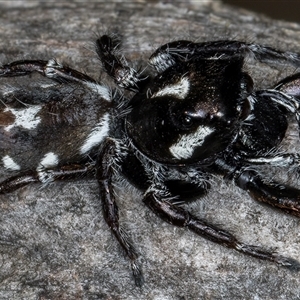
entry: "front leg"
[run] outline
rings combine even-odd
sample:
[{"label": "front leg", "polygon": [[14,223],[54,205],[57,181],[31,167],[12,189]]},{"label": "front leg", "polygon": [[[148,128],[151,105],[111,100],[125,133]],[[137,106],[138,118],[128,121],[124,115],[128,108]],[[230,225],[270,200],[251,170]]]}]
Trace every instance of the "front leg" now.
[{"label": "front leg", "polygon": [[293,259],[285,257],[273,252],[268,251],[258,246],[248,245],[241,242],[232,234],[206,222],[188,212],[174,203],[174,198],[164,186],[160,184],[155,185],[150,187],[145,194],[143,201],[150,209],[165,221],[173,225],[187,228],[199,235],[207,239],[251,256],[261,259],[271,261],[288,268],[300,270],[300,264]]},{"label": "front leg", "polygon": [[278,208],[287,213],[300,217],[300,190],[286,185],[280,184],[276,182],[270,181],[264,181],[259,174],[255,171],[247,170],[242,170],[235,180],[236,184],[241,188],[245,190],[249,193],[251,197],[258,201],[266,203],[270,205]]},{"label": "front leg", "polygon": [[238,41],[231,41],[223,40],[217,41],[196,43],[185,40],[181,40],[177,41],[171,42],[161,46],[150,56],[149,63],[160,73],[172,66],[183,61],[188,61],[192,59],[216,59],[214,60],[229,58],[236,56],[243,57],[250,56],[254,57],[259,61],[270,63],[286,62],[290,63],[292,65],[299,67],[300,63],[300,55],[297,53],[281,51],[273,48],[256,44],[252,44]]},{"label": "front leg", "polygon": [[103,209],[104,219],[110,228],[124,250],[127,256],[131,261],[131,266],[136,285],[140,287],[143,283],[143,274],[137,261],[138,257],[138,254],[129,240],[128,235],[120,225],[119,220],[118,206],[115,199],[112,180],[115,170],[119,168],[120,163],[122,160],[123,153],[117,142],[111,139],[107,138],[103,144],[99,153],[97,172],[97,179],[100,190],[100,195]]},{"label": "front leg", "polygon": [[[290,186],[273,181],[269,179],[264,180],[258,172],[252,169],[246,164],[246,168],[240,166],[241,162],[237,163],[220,159],[215,162],[214,168],[217,174],[222,175],[226,178],[234,181],[236,185],[242,189],[247,191],[252,198],[260,202],[263,202],[278,208],[287,213],[300,217],[300,190]],[[276,165],[277,160],[277,166],[294,166],[298,167],[298,160],[299,156],[297,154],[293,155],[289,154],[284,155],[273,156],[273,159],[268,157],[262,158],[253,158],[253,163],[262,163],[260,164],[268,163]]]},{"label": "front leg", "polygon": [[300,166],[300,155],[297,153],[278,153],[280,154],[262,156],[260,157],[250,157],[245,159],[245,161],[249,162],[249,163],[257,165],[261,165],[268,164],[275,167],[290,167],[298,169]]}]

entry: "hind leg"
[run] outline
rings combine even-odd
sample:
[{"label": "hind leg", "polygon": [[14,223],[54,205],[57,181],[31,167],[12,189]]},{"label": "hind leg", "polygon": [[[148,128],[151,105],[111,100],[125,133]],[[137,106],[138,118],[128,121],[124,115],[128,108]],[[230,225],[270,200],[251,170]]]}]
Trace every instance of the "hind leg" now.
[{"label": "hind leg", "polygon": [[9,178],[5,180],[0,183],[0,194],[4,194],[7,193],[12,192],[24,186],[28,185],[32,183],[39,183],[46,184],[53,181],[60,180],[66,180],[80,177],[81,176],[86,176],[92,174],[94,170],[94,165],[90,164],[86,164],[82,165],[78,164],[74,164],[72,165],[68,165],[53,169],[43,169],[23,172],[15,176]]}]

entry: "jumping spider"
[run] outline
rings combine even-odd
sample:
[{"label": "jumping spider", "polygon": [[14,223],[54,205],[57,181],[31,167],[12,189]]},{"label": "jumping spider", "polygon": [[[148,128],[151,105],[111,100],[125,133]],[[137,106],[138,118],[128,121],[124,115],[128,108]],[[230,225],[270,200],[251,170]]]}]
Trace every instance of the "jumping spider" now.
[{"label": "jumping spider", "polygon": [[[299,262],[259,247],[245,244],[228,232],[191,214],[180,205],[190,198],[206,194],[209,188],[209,179],[211,175],[223,176],[247,192],[256,200],[267,203],[295,216],[300,216],[300,191],[292,187],[263,178],[253,167],[259,163],[277,167],[300,167],[299,154],[276,152],[286,133],[288,125],[288,116],[293,116],[300,126],[300,73],[284,79],[269,89],[254,91],[251,77],[243,70],[244,60],[249,55],[262,62],[269,63],[280,61],[287,62],[296,66],[300,66],[300,55],[263,46],[236,41],[222,41],[199,43],[184,40],[171,42],[160,47],[150,56],[149,63],[157,75],[144,75],[130,67],[120,52],[118,38],[105,35],[96,40],[96,51],[107,74],[112,77],[118,86],[133,93],[133,97],[126,97],[117,89],[113,91],[86,75],[52,60],[23,60],[4,65],[0,69],[0,77],[26,76],[36,71],[43,76],[26,87],[1,84],[1,159],[3,168],[18,173],[0,183],[0,193],[7,193],[33,182],[47,183],[57,180],[76,178],[95,174],[99,186],[104,218],[130,260],[135,281],[138,286],[144,282],[136,251],[119,223],[118,208],[115,197],[113,181],[120,174],[144,192],[143,203],[164,220],[176,226],[185,227],[210,240],[254,257],[275,262],[285,267],[299,269]],[[43,77],[48,79],[48,84],[42,83]]]}]

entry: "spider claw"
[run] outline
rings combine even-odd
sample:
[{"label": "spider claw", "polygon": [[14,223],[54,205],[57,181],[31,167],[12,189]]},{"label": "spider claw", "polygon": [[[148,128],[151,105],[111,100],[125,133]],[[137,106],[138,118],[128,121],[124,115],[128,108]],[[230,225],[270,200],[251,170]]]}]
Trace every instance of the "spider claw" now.
[{"label": "spider claw", "polygon": [[289,270],[297,272],[300,271],[300,262],[295,259],[289,257],[285,257],[280,255],[278,255],[275,260],[276,263],[284,267],[289,269]]}]

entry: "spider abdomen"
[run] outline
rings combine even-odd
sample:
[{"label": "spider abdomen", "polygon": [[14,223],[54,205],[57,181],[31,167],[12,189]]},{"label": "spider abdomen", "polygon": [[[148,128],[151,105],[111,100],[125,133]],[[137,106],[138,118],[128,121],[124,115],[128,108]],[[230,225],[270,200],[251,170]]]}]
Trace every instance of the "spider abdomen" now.
[{"label": "spider abdomen", "polygon": [[110,92],[103,87],[102,94],[96,89],[70,83],[53,84],[33,89],[29,86],[25,89],[20,85],[16,88],[11,87],[1,93],[2,105],[0,112],[0,151],[1,155],[0,162],[5,169],[14,171],[35,169],[40,166],[49,167],[80,162],[86,160],[87,155],[91,155],[109,133],[112,102],[107,97]]}]

